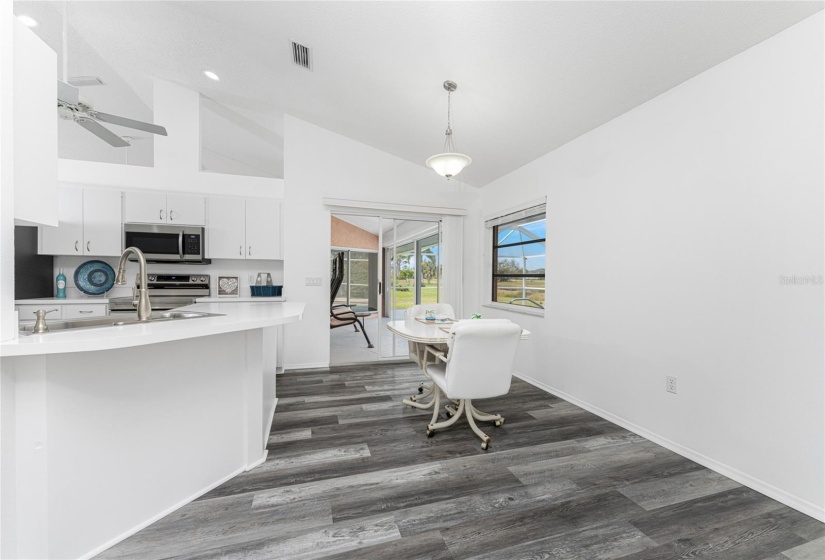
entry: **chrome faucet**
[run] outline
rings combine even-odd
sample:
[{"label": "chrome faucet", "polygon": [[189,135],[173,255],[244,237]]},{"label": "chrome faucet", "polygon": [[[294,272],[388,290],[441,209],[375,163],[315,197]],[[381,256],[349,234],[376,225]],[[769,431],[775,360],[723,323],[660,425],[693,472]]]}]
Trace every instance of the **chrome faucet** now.
[{"label": "chrome faucet", "polygon": [[123,252],[120,259],[116,279],[116,284],[121,285],[125,285],[126,281],[126,264],[129,253],[133,253],[138,259],[139,267],[140,286],[138,290],[139,296],[137,307],[137,312],[138,320],[143,321],[149,320],[151,315],[151,306],[147,288],[148,282],[146,260],[144,255],[141,250],[135,247],[128,247]]}]

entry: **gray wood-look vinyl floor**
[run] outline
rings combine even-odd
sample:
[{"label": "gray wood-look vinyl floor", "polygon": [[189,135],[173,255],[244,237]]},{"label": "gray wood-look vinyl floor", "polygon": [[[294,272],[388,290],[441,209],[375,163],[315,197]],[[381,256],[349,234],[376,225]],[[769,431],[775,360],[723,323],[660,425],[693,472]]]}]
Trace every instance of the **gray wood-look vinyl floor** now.
[{"label": "gray wood-look vinyl floor", "polygon": [[825,525],[579,408],[515,378],[509,395],[476,403],[482,410],[501,413],[508,420],[500,429],[481,423],[493,442],[486,453],[464,420],[428,439],[424,433],[430,414],[404,406],[400,401],[414,393],[423,376],[413,364],[375,365],[287,373],[278,377],[278,404],[269,441],[270,454],[265,464],[240,475],[101,554],[99,558],[136,559],[434,559],[591,559],[662,560],[666,559],[799,560],[825,558]]}]

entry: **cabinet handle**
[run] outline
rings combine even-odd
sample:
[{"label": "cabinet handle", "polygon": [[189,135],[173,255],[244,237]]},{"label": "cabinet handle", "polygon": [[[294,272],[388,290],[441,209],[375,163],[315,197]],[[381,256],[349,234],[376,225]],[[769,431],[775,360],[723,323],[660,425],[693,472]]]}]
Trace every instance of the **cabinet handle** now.
[{"label": "cabinet handle", "polygon": [[239,246],[239,255],[242,256],[243,256],[243,251],[242,246]]},{"label": "cabinet handle", "polygon": [[79,252],[79,242],[77,239],[74,246],[76,252]]},{"label": "cabinet handle", "polygon": [[251,256],[252,256],[252,248],[250,244],[248,251],[248,255]]},{"label": "cabinet handle", "polygon": [[86,247],[86,251],[89,252],[91,251],[90,246],[90,241],[87,241]]},{"label": "cabinet handle", "polygon": [[175,219],[175,217],[174,217],[176,213],[172,210],[170,210],[169,213],[169,221],[174,221]]},{"label": "cabinet handle", "polygon": [[93,313],[93,310],[79,310],[78,313],[83,314],[89,314]]},{"label": "cabinet handle", "polygon": [[164,219],[164,210],[162,209],[160,209],[159,214],[159,218],[162,222]]}]

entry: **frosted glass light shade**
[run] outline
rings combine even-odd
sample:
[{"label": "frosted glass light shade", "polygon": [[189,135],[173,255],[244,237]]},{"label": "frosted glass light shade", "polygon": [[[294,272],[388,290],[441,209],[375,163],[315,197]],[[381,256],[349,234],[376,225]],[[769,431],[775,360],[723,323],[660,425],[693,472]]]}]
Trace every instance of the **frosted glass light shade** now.
[{"label": "frosted glass light shade", "polygon": [[448,152],[434,155],[426,160],[426,165],[434,170],[436,173],[449,179],[459,173],[472,162],[471,158],[465,154]]}]

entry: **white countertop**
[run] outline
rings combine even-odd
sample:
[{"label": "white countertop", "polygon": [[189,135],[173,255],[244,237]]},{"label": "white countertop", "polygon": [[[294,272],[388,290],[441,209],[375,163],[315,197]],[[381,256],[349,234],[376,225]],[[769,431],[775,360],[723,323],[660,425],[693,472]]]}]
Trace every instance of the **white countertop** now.
[{"label": "white countertop", "polygon": [[[34,305],[77,304],[108,304],[110,298],[106,297],[84,297],[80,298],[67,298],[63,299],[53,298],[36,298],[15,300],[15,305]],[[205,297],[196,299],[196,303],[210,303],[265,302],[283,302],[287,300],[284,296],[274,297],[248,297]]]},{"label": "white countertop", "polygon": [[196,303],[228,303],[249,302],[253,303],[258,302],[262,303],[267,302],[282,302],[286,301],[286,298],[282,296],[276,297],[254,297],[249,296],[245,297],[205,297],[196,299]]},{"label": "white countertop", "polygon": [[24,336],[0,344],[0,357],[96,351],[123,348],[267,327],[300,321],[304,310],[304,302],[285,302],[260,305],[235,299],[225,303],[198,303],[180,309],[220,314],[224,316],[135,324],[100,328],[76,329]]},{"label": "white countertop", "polygon": [[39,305],[74,304],[107,304],[109,300],[107,297],[85,297],[81,298],[65,298],[61,299],[55,298],[36,298],[15,300],[15,305]]}]

